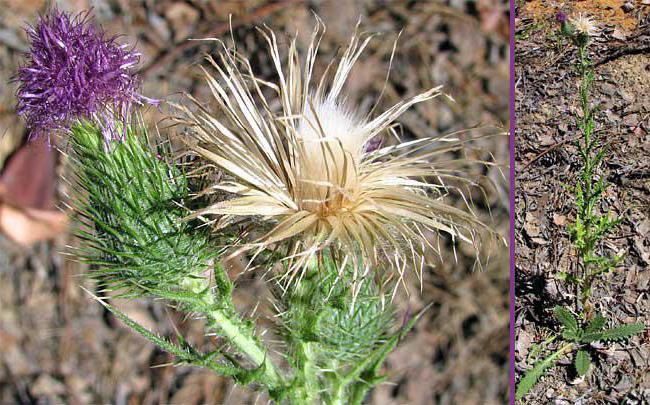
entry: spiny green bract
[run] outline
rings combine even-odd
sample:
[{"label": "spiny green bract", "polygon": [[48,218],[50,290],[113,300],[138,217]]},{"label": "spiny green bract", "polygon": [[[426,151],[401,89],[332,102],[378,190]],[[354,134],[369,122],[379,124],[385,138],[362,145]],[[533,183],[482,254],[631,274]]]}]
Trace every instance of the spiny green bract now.
[{"label": "spiny green bract", "polygon": [[289,335],[288,342],[316,342],[316,361],[320,367],[327,368],[334,361],[345,364],[356,361],[368,355],[386,340],[389,327],[394,317],[392,309],[389,305],[382,302],[382,295],[371,276],[354,281],[351,266],[347,266],[343,270],[343,274],[339,274],[340,270],[331,258],[326,254],[320,264],[319,268],[306,274],[302,281],[280,298],[284,312],[279,315],[284,328]]},{"label": "spiny green bract", "polygon": [[87,262],[98,266],[93,275],[106,287],[118,291],[125,295],[136,296],[158,290],[174,289],[187,276],[199,276],[214,257],[216,249],[210,245],[207,234],[181,219],[189,213],[184,206],[189,194],[188,180],[178,168],[164,160],[169,152],[162,149],[152,150],[147,144],[145,130],[129,128],[123,140],[105,143],[100,130],[86,123],[80,123],[72,128],[71,153],[75,182],[82,195],[74,203],[84,226],[77,234],[87,242],[81,256]]}]

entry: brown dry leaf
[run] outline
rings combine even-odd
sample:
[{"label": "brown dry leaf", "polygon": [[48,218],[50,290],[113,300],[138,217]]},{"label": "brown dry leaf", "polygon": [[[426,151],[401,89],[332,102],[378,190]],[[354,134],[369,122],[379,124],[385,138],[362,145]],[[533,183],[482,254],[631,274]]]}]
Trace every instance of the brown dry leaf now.
[{"label": "brown dry leaf", "polygon": [[44,210],[29,208],[19,208],[6,203],[0,203],[0,231],[10,239],[15,242],[24,246],[29,246],[39,241],[51,239],[64,232],[67,228],[68,220],[66,214],[58,211],[50,210]]},{"label": "brown dry leaf", "polygon": [[530,238],[535,238],[541,235],[541,231],[539,221],[531,212],[526,214],[526,222],[524,226],[524,229]]},{"label": "brown dry leaf", "polygon": [[55,159],[53,149],[42,141],[24,144],[10,157],[0,176],[0,231],[13,241],[24,246],[28,246],[38,241],[51,239],[67,230],[67,215],[54,209],[55,179]]},{"label": "brown dry leaf", "polygon": [[536,237],[532,238],[531,237],[531,241],[536,244],[539,245],[546,245],[550,244],[550,240],[549,242],[547,239]]},{"label": "brown dry leaf", "polygon": [[553,214],[553,223],[558,226],[565,226],[566,224],[566,217],[565,215],[557,214]]}]

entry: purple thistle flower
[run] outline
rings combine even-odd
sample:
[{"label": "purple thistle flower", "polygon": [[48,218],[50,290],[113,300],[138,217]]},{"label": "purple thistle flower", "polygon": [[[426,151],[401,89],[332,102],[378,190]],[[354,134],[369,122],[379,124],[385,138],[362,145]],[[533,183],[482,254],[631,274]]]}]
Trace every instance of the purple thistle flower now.
[{"label": "purple thistle flower", "polygon": [[89,119],[98,124],[107,140],[118,138],[118,126],[124,130],[133,103],[140,104],[144,102],[156,104],[156,100],[146,98],[138,94],[139,81],[135,73],[135,67],[139,61],[140,54],[116,42],[115,38],[107,38],[102,30],[91,25],[88,11],[73,16],[55,9],[47,15],[39,17],[37,25],[26,29],[31,45],[26,64],[19,69],[17,80],[21,83],[17,92],[18,103],[17,108],[18,114],[24,116],[33,137],[55,130],[66,129],[77,118]]},{"label": "purple thistle flower", "polygon": [[565,13],[560,11],[556,15],[556,20],[561,23],[566,23],[568,19],[568,17]]}]

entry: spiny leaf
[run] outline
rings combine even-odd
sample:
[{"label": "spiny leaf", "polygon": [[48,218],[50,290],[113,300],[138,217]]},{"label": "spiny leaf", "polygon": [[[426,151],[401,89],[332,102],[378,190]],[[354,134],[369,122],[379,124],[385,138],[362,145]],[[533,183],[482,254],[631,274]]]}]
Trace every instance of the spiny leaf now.
[{"label": "spiny leaf", "polygon": [[565,308],[560,306],[555,306],[554,311],[555,316],[563,325],[567,331],[574,332],[578,331],[578,323],[575,317],[570,311]]},{"label": "spiny leaf", "polygon": [[357,364],[342,380],[350,383],[361,375],[364,374],[370,374],[370,376],[376,376],[382,364],[388,355],[402,338],[411,330],[426,311],[430,308],[432,304],[429,304],[407,322],[405,325],[365,359]]},{"label": "spiny leaf", "polygon": [[173,290],[185,276],[202,273],[222,252],[213,246],[214,242],[206,229],[199,229],[189,222],[181,220],[190,212],[183,205],[189,201],[190,191],[188,179],[177,165],[166,162],[159,157],[170,155],[170,151],[152,148],[147,143],[144,128],[129,127],[123,140],[104,144],[99,130],[86,123],[79,123],[72,128],[70,157],[74,167],[73,175],[80,195],[72,204],[87,227],[78,233],[86,242],[80,259],[102,266],[93,270],[92,276],[100,280],[103,286],[130,295],[136,291],[142,295],[149,295],[156,290]]},{"label": "spiny leaf", "polygon": [[610,329],[598,332],[582,335],[581,341],[585,343],[590,343],[595,341],[604,340],[622,340],[637,334],[641,332],[645,329],[645,325],[641,323],[634,323],[632,324],[627,324],[623,325]]},{"label": "spiny leaf", "polygon": [[584,330],[585,334],[589,334],[601,331],[604,328],[606,320],[602,315],[598,314],[591,320],[591,321],[588,325]]},{"label": "spiny leaf", "polygon": [[[316,342],[318,352],[314,357],[319,366],[326,367],[334,359],[344,364],[356,364],[359,360],[364,359],[386,340],[393,317],[392,306],[382,303],[382,294],[372,277],[358,282],[356,291],[352,288],[354,271],[353,266],[347,263],[341,270],[328,251],[316,265],[319,269],[306,275],[291,290],[289,294],[277,293],[277,308],[285,340],[289,343],[290,347],[297,347],[300,342]],[[290,349],[294,354],[300,351]],[[300,364],[300,359],[296,356],[296,361]]]},{"label": "spiny leaf", "polygon": [[239,376],[245,370],[225,364],[222,364],[212,361],[213,355],[207,356],[203,355],[193,348],[183,340],[184,344],[180,346],[174,344],[168,340],[149,330],[129,317],[124,313],[106,302],[105,300],[99,297],[82,287],[88,294],[134,331],[161,349],[177,357],[181,363],[197,365],[206,367],[225,376]]},{"label": "spiny leaf", "polygon": [[554,365],[558,361],[560,356],[566,351],[570,349],[573,345],[568,345],[561,348],[546,358],[539,362],[531,369],[527,371],[517,386],[517,389],[515,395],[516,400],[520,400],[529,392],[546,370]]},{"label": "spiny leaf", "polygon": [[585,350],[580,349],[576,354],[575,360],[574,364],[578,375],[583,377],[587,372],[591,363],[590,354]]},{"label": "spiny leaf", "polygon": [[265,371],[266,362],[262,362],[259,367],[253,369],[247,370],[241,370],[239,374],[236,375],[237,382],[243,385],[247,385],[254,381],[258,381],[263,379]]},{"label": "spiny leaf", "polygon": [[582,331],[578,330],[574,330],[566,329],[562,332],[562,337],[567,340],[570,341],[580,341],[580,340],[582,336]]}]

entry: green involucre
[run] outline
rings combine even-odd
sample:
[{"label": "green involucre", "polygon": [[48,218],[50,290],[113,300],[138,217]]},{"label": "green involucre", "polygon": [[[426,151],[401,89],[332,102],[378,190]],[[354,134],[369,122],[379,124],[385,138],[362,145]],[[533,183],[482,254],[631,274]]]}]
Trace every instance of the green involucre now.
[{"label": "green involucre", "polygon": [[199,276],[216,256],[217,250],[210,245],[207,232],[182,220],[189,213],[185,206],[189,196],[188,180],[176,166],[165,161],[170,152],[163,148],[151,149],[148,145],[145,131],[140,128],[129,128],[123,140],[105,143],[100,130],[86,123],[80,123],[72,128],[71,147],[71,156],[73,160],[76,190],[80,196],[74,203],[84,225],[78,234],[85,242],[81,257],[89,263],[98,266],[93,275],[106,287],[133,296],[158,290],[174,289],[186,276]]},{"label": "green involucre", "polygon": [[348,265],[341,271],[329,255],[325,253],[318,269],[314,269],[304,276],[302,280],[286,292],[287,296],[279,299],[283,310],[280,315],[284,330],[290,335],[288,341],[316,342],[319,348],[317,354],[320,365],[326,368],[334,361],[344,363],[356,361],[366,356],[386,340],[391,322],[394,318],[392,307],[382,300],[383,296],[373,279],[373,274],[366,275],[364,280],[354,280],[352,265]]}]

